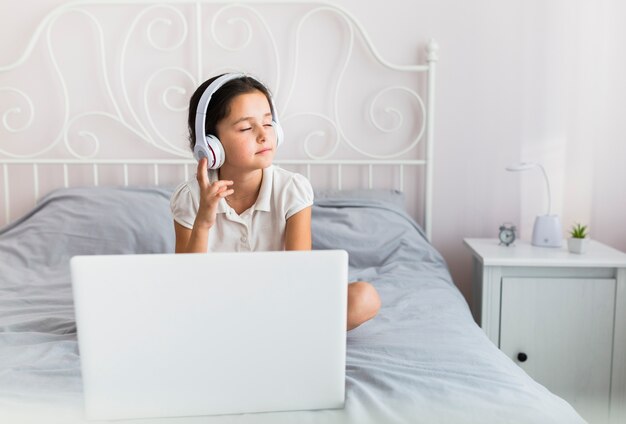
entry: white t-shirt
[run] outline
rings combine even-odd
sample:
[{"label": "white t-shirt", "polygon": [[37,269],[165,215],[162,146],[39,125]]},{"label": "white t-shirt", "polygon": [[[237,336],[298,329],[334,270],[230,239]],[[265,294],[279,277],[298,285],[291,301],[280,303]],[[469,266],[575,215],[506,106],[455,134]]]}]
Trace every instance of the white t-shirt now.
[{"label": "white t-shirt", "polygon": [[[254,205],[239,215],[232,209],[224,199],[219,200],[215,225],[209,230],[208,252],[226,251],[271,251],[284,250],[284,237],[286,222],[292,215],[313,204],[313,191],[310,183],[304,176],[273,166],[264,169],[262,181],[258,197]],[[174,220],[184,227],[192,229],[199,206],[199,185],[195,177],[176,187],[170,201],[170,205]],[[212,183],[218,179],[217,170],[209,170],[209,179]]]}]

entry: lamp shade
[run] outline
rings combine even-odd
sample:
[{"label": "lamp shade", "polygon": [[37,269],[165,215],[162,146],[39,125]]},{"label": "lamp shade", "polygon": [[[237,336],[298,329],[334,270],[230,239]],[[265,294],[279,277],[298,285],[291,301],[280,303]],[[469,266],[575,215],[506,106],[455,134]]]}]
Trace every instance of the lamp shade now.
[{"label": "lamp shade", "polygon": [[511,171],[515,172],[520,171],[524,171],[541,166],[537,163],[533,162],[523,162],[516,164],[507,166],[506,169],[507,171]]}]

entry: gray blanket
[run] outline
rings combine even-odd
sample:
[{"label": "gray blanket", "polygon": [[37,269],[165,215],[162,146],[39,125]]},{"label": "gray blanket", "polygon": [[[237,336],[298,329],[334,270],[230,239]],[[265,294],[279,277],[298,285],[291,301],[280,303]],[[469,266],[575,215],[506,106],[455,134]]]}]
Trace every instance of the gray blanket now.
[{"label": "gray blanket", "polygon": [[[406,214],[395,195],[361,192],[360,194],[320,196],[313,208],[313,242],[316,249],[340,248],[350,252],[350,278],[371,281],[380,293],[383,307],[376,318],[347,334],[346,406],[341,410],[309,411],[153,420],[148,422],[215,423],[345,423],[574,423],[583,421],[568,404],[531,379],[492,344],[472,320],[467,304],[452,282],[443,258],[424,238],[419,226]],[[60,190],[46,196],[32,212],[0,232],[0,422],[83,423],[82,388],[68,262],[76,254],[117,254],[173,252],[173,227],[168,205],[170,189],[87,188]]]}]

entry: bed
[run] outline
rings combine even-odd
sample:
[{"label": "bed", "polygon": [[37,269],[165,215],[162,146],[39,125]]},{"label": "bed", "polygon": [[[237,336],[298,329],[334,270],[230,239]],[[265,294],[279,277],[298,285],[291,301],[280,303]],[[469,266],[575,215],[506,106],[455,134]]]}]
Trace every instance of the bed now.
[{"label": "bed", "polygon": [[[401,192],[373,191],[321,193],[313,209],[314,249],[345,248],[350,255],[350,277],[371,280],[381,295],[383,307],[378,317],[347,334],[346,407],[342,410],[296,412],[187,419],[191,422],[481,422],[582,422],[568,404],[531,379],[493,345],[474,323],[465,301],[452,282],[442,258],[426,240],[423,231],[405,211]],[[1,344],[0,357],[0,408],[4,414],[26,412],[25,418],[41,412],[41,421],[82,422],[80,367],[68,265],[69,258],[76,254],[120,254],[173,252],[173,234],[168,202],[170,190],[163,188],[69,188],[56,191],[43,198],[37,207],[0,233],[1,266],[0,311]],[[150,214],[137,215],[136,210],[151,210]]]},{"label": "bed", "polygon": [[[244,51],[256,22],[262,29],[275,28],[266,22],[277,12],[291,7],[298,16],[292,26],[299,38],[304,27],[324,15],[347,35],[339,39],[362,42],[367,58],[377,63],[370,83],[378,91],[365,102],[369,115],[368,129],[394,138],[406,128],[402,147],[390,142],[383,151],[354,142],[358,138],[344,122],[341,84],[330,84],[330,101],[324,103],[333,113],[305,110],[292,89],[276,97],[292,147],[278,157],[277,164],[308,175],[316,191],[312,223],[314,249],[346,249],[350,258],[350,278],[371,281],[379,292],[383,305],[377,318],[347,333],[346,402],[344,409],[141,420],[132,422],[235,423],[584,423],[570,405],[534,381],[493,345],[473,320],[465,300],[453,282],[443,258],[432,245],[432,190],[435,42],[426,43],[424,65],[396,66],[381,59],[361,25],[346,9],[327,3],[303,4],[292,2],[217,4],[210,2],[122,2],[111,5],[91,1],[63,4],[44,19],[34,38],[62,19],[84,19],[96,28],[103,45],[115,41],[107,39],[107,24],[99,24],[99,12],[109,16],[128,16],[131,31],[150,13],[163,12],[170,18],[148,18],[145,35],[151,43],[164,48],[154,30],[173,16],[201,28],[199,16],[216,18],[238,10],[247,18],[227,18],[229,23],[242,25]],[[104,86],[107,92],[119,85],[127,105],[114,114],[104,110],[74,113],[69,107],[50,146],[27,154],[10,152],[11,143],[0,141],[5,225],[0,231],[0,422],[84,423],[81,378],[68,261],[73,255],[173,253],[174,235],[168,199],[175,185],[193,171],[193,162],[181,144],[167,145],[158,121],[148,122],[134,106],[151,104],[149,94],[134,104],[122,80]],[[153,150],[151,154],[125,148],[105,149],[102,125],[94,117],[120,123]],[[413,113],[408,120],[398,107],[376,106],[389,92],[408,96]],[[35,124],[16,124],[5,118],[4,125],[17,141],[22,134],[39,131]],[[173,132],[181,136],[180,107],[171,107]],[[5,82],[24,63],[17,61],[0,69]],[[11,89],[21,102],[32,104],[23,87]],[[333,135],[320,154],[313,140],[327,137],[329,130]],[[162,103],[173,106],[167,96],[176,91],[171,85],[163,89]],[[238,51],[222,40],[213,44],[236,56]],[[134,43],[124,41],[119,62],[124,63],[126,48]],[[315,122],[316,129],[301,123],[305,115]],[[378,75],[381,64],[391,69],[391,75]],[[220,70],[227,65],[219,64],[199,73]],[[346,65],[332,81],[343,81]],[[76,137],[89,147],[81,153]],[[413,88],[396,85],[411,80]],[[191,35],[190,24],[180,31]],[[348,52],[360,50],[349,43]],[[281,43],[270,43],[270,52]],[[381,112],[387,118],[372,118]],[[287,67],[292,74],[299,66]],[[173,73],[188,76],[176,68]]]}]

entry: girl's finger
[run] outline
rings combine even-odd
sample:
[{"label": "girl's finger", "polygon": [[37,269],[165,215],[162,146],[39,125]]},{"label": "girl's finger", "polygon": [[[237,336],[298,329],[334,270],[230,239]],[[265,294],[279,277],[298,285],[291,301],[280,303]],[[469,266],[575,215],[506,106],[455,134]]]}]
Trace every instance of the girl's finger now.
[{"label": "girl's finger", "polygon": [[217,194],[217,196],[223,198],[228,196],[234,193],[234,190],[232,189],[228,189],[230,190],[223,191]]},{"label": "girl's finger", "polygon": [[208,171],[207,164],[208,166],[208,160],[206,157],[202,157],[198,163],[196,176],[200,187],[205,187],[209,184]]},{"label": "girl's finger", "polygon": [[225,180],[218,180],[211,184],[211,191],[212,193],[216,193],[220,191],[233,184],[233,181]]}]

